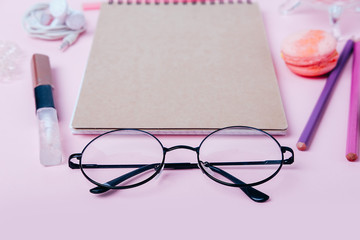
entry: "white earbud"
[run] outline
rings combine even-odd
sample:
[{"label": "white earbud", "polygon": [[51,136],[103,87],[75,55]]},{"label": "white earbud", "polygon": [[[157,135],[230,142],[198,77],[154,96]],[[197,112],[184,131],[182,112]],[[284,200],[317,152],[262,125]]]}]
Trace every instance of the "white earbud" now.
[{"label": "white earbud", "polygon": [[68,14],[68,5],[66,0],[52,0],[49,5],[49,10],[54,19],[51,24],[54,26],[61,25],[65,23],[66,18]]},{"label": "white earbud", "polygon": [[78,11],[70,11],[70,12],[67,16],[65,22],[67,26],[71,29],[76,30],[78,30],[84,27],[86,22],[85,19],[84,15],[82,12]]},{"label": "white earbud", "polygon": [[66,0],[52,0],[49,5],[49,10],[54,19],[51,24],[52,26],[56,26],[66,24],[69,28],[74,30],[78,30],[85,26],[85,18],[82,12],[78,11],[74,11],[69,8]]}]

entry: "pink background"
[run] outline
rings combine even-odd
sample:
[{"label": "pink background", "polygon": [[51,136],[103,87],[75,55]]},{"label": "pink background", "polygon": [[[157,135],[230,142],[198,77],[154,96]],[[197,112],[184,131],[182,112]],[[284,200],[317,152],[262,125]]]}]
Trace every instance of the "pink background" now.
[{"label": "pink background", "polygon": [[[0,239],[205,239],[359,239],[360,195],[360,162],[348,162],[345,158],[346,136],[352,57],[335,87],[326,111],[309,150],[305,152],[298,151],[295,145],[325,83],[325,78],[308,79],[294,75],[287,69],[280,56],[280,43],[287,35],[295,31],[305,29],[317,29],[330,30],[327,12],[304,5],[298,8],[292,15],[282,16],[277,13],[281,0],[258,0],[262,11],[289,126],[288,135],[277,138],[282,145],[292,147],[295,152],[295,164],[284,167],[276,178],[257,188],[270,195],[271,199],[266,203],[259,204],[251,201],[238,189],[221,186],[208,179],[198,170],[164,171],[159,178],[139,188],[115,192],[101,196],[92,195],[88,191],[91,185],[78,170],[72,170],[67,167],[66,160],[71,153],[79,152],[93,136],[72,135],[69,126],[96,26],[98,11],[85,11],[89,30],[65,52],[58,51],[60,41],[44,41],[28,37],[21,25],[22,16],[28,8],[38,2],[34,0],[0,1],[0,40],[16,42],[25,54],[18,66],[20,75],[10,83],[0,82],[0,108],[2,112],[0,119],[0,181],[3,187],[0,196]],[[43,167],[39,161],[38,127],[36,118],[30,70],[30,58],[33,53],[49,54],[55,83],[55,103],[59,114],[64,156],[64,164],[53,167]],[[360,35],[360,13],[347,12],[340,23],[344,35]],[[185,144],[195,146],[199,144],[200,137],[162,137],[166,146]],[[178,150],[168,154],[167,162],[195,161],[195,153],[185,150]],[[74,9],[81,9],[82,0],[69,0],[69,5]],[[342,49],[344,42],[339,42],[338,51]]]}]

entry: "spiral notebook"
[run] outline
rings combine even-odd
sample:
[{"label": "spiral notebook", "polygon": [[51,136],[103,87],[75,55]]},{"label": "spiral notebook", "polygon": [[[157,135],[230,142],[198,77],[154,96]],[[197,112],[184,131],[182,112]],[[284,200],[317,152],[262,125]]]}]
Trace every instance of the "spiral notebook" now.
[{"label": "spiral notebook", "polygon": [[274,133],[283,134],[287,128],[287,122],[275,73],[267,41],[261,14],[257,4],[212,2],[177,3],[129,3],[123,4],[102,3],[95,35],[73,117],[71,126],[74,133],[95,133],[117,128],[138,128],[157,133],[198,134],[226,126],[243,125],[255,127]]}]

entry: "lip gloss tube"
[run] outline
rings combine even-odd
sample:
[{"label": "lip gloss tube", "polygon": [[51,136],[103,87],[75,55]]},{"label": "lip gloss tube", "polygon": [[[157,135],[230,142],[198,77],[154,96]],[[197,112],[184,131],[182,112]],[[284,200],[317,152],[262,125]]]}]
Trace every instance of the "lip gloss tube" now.
[{"label": "lip gloss tube", "polygon": [[52,91],[52,83],[50,62],[48,56],[40,54],[33,54],[31,62],[32,75],[36,108],[36,114],[38,119],[39,127],[40,149],[40,163],[45,166],[49,166],[61,164],[62,160],[62,156],[60,136],[57,114],[54,103]]}]

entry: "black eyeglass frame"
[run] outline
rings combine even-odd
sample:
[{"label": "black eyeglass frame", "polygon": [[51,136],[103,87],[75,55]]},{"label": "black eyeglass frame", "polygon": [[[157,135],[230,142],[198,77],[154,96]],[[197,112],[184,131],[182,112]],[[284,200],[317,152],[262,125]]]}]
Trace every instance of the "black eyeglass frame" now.
[{"label": "black eyeglass frame", "polygon": [[[198,147],[193,147],[185,145],[178,145],[168,148],[164,147],[160,140],[154,135],[144,130],[132,128],[123,128],[111,130],[101,134],[92,139],[83,149],[81,153],[70,154],[68,162],[69,167],[73,169],[80,169],[86,179],[98,187],[93,189],[92,193],[101,193],[111,189],[127,189],[139,186],[148,182],[160,173],[164,169],[193,169],[200,168],[205,175],[214,181],[223,185],[241,188],[248,196],[252,198],[246,191],[253,190],[258,191],[250,187],[262,184],[270,180],[278,174],[284,164],[292,164],[294,161],[294,152],[290,147],[282,146],[280,144],[272,135],[263,130],[257,128],[245,126],[230,126],[215,130],[203,138]],[[147,170],[154,168],[155,172],[149,177],[141,181],[134,184],[122,186],[113,186],[96,182],[88,176],[84,170],[84,168],[101,168],[101,166],[96,164],[82,164],[82,156],[83,154],[90,144],[105,135],[121,131],[137,131],[148,135],[155,139],[160,145],[163,151],[163,155],[161,163],[151,164],[145,165],[119,177],[126,179],[141,173]],[[200,150],[203,143],[214,134],[220,131],[226,130],[227,129],[247,129],[261,132],[271,138],[278,146],[281,152],[281,160],[266,160],[262,162],[257,162],[256,165],[279,164],[278,168],[268,177],[262,180],[252,183],[244,183],[239,179],[229,174],[225,171],[214,166],[210,163],[205,163],[200,160]],[[165,163],[166,154],[171,151],[176,150],[177,149],[188,149],[196,152],[197,156],[197,163]],[[204,167],[209,167],[214,171],[222,175],[226,178],[234,183],[225,182],[212,176]],[[288,152],[292,155],[288,158],[284,160],[284,153]],[[252,165],[255,163],[253,162],[246,164],[246,162],[241,165]],[[72,162],[72,159],[78,159],[79,163]]]}]

